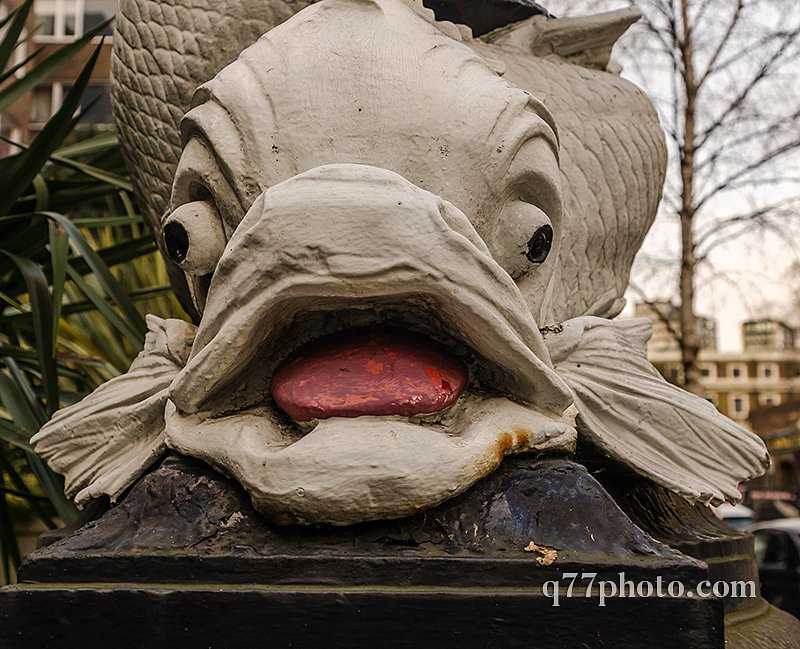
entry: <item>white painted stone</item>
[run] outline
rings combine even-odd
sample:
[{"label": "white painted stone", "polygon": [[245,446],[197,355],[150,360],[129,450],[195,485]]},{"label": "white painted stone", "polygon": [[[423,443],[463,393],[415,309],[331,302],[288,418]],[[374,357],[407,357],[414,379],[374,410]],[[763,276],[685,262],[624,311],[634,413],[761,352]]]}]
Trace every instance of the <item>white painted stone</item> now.
[{"label": "white painted stone", "polygon": [[[620,312],[633,258],[655,216],[666,164],[664,140],[652,104],[639,89],[605,69],[612,43],[633,18],[629,13],[559,22],[536,18],[473,40],[468,29],[437,21],[419,3],[402,0],[325,0],[291,15],[307,4],[271,2],[238,30],[224,16],[211,34],[200,28],[213,8],[170,0],[176,11],[164,12],[151,0],[123,0],[116,50],[116,103],[121,134],[135,179],[156,230],[164,218],[185,221],[195,231],[182,270],[201,318],[197,330],[151,319],[154,334],[130,371],[57,416],[33,439],[36,447],[67,480],[67,490],[81,501],[104,494],[116,497],[167,447],[204,460],[242,483],[261,512],[278,522],[345,524],[412,514],[460,493],[496,468],[509,452],[573,452],[577,433],[615,460],[692,501],[736,500],[738,482],[764,472],[769,462],[762,442],[696,398],[663,382],[645,358],[642,326],[607,320]],[[335,418],[298,425],[279,412],[269,396],[270,375],[295,347],[333,331],[385,321],[419,331],[472,355],[471,382],[460,401],[436,416]],[[526,259],[527,242],[541,226],[553,227],[552,249],[541,264]],[[212,10],[251,16],[249,0],[225,0]],[[157,70],[171,66],[179,77],[166,95],[152,91],[172,79]],[[193,339],[191,353],[175,353],[173,346]],[[158,41],[167,25],[174,39]],[[155,51],[165,66],[149,64]]]},{"label": "white painted stone", "polygon": [[646,357],[646,346],[652,332],[652,323],[646,319],[632,319],[616,321],[593,317],[580,317],[565,322],[562,331],[547,334],[546,341],[557,371],[572,388],[579,413],[578,431],[603,452],[657,483],[679,494],[691,502],[718,504],[725,500],[736,502],[740,497],[738,483],[763,474],[769,466],[769,457],[762,441],[752,433],[723,415],[708,401],[669,383],[658,373]]},{"label": "white painted stone", "polygon": [[528,51],[541,58],[553,54],[572,63],[601,70],[607,70],[613,46],[619,37],[634,23],[641,18],[641,13],[635,9],[621,9],[595,15],[563,18],[556,20],[549,19],[542,15],[537,15],[508,27],[498,29],[486,36],[485,40],[498,45]]},{"label": "white painted stone", "polygon": [[80,507],[92,499],[107,495],[113,502],[157,459],[167,450],[164,441],[164,413],[169,385],[188,358],[195,332],[195,326],[179,320],[163,319],[149,315],[147,321],[149,329],[143,350],[133,362],[128,372],[105,383],[82,401],[59,411],[31,440],[36,452],[46,460],[52,469],[65,476],[65,492]]}]

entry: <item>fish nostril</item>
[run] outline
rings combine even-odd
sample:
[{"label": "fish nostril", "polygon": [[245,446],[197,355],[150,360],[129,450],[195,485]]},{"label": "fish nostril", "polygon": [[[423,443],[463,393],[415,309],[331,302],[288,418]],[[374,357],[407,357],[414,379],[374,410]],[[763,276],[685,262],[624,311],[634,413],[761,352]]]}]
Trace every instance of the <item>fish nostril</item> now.
[{"label": "fish nostril", "polygon": [[169,255],[175,262],[179,264],[185,260],[188,252],[189,242],[188,234],[182,223],[173,221],[166,224],[163,231],[163,236],[166,249]]}]

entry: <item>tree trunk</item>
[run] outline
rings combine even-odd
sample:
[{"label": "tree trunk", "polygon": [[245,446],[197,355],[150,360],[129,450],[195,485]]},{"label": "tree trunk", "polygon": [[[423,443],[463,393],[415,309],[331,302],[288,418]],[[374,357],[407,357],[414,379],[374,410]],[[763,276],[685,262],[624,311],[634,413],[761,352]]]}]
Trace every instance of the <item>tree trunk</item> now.
[{"label": "tree trunk", "polygon": [[697,360],[700,347],[694,308],[695,277],[696,267],[694,232],[694,219],[695,213],[693,180],[695,171],[695,128],[696,104],[698,89],[695,77],[693,57],[692,34],[688,10],[688,0],[681,0],[681,19],[683,35],[680,44],[681,57],[684,65],[683,78],[686,97],[684,112],[684,130],[680,161],[682,186],[680,215],[682,249],[681,256],[680,289],[680,344],[684,377],[684,388],[702,396],[703,392],[700,382],[701,375]]}]

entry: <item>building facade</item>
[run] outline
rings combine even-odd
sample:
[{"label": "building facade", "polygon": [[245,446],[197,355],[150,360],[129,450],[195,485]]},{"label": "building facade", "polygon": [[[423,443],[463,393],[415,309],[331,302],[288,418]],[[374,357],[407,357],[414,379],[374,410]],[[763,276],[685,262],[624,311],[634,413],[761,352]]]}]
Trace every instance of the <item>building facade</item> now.
[{"label": "building facade", "polygon": [[795,330],[784,323],[769,319],[761,319],[743,323],[742,330],[743,346],[745,350],[795,350]]},{"label": "building facade", "polygon": [[755,411],[751,416],[753,430],[765,441],[773,460],[773,465],[765,482],[768,487],[800,492],[800,401],[795,401]]},{"label": "building facade", "polygon": [[[32,12],[27,22],[25,33],[28,39],[14,54],[19,62],[38,48],[42,50],[30,65],[34,65],[88,29],[100,24],[115,14],[117,6],[116,0],[35,0]],[[94,47],[88,46],[63,65],[47,80],[22,97],[0,116],[0,134],[14,141],[29,143],[42,128],[51,115],[59,108],[65,95],[93,52]],[[112,26],[108,25],[93,41],[94,46],[103,44],[88,87],[80,103],[84,108],[93,100],[98,100],[84,118],[83,124],[111,125],[110,81],[111,38]],[[0,16],[4,16],[21,4],[21,0],[0,0]],[[12,149],[6,144],[0,154],[8,154]],[[27,66],[17,73],[25,74]]]},{"label": "building facade", "polygon": [[[742,323],[743,352],[721,352],[716,349],[716,324],[712,319],[699,317],[698,322],[698,333],[701,344],[698,360],[702,377],[701,382],[705,395],[721,412],[751,429],[750,415],[758,410],[800,400],[800,348],[795,348],[795,332],[791,327],[779,321],[764,319]],[[679,346],[675,334],[680,332],[677,308],[667,302],[636,305],[635,316],[649,318],[653,324],[653,334],[648,344],[647,357],[668,381],[680,385],[683,381],[683,370]]]},{"label": "building facade", "polygon": [[[721,352],[706,349],[699,352],[699,365],[702,376],[701,382],[706,396],[722,413],[751,429],[750,417],[753,412],[763,408],[785,404],[800,400],[800,350],[745,350],[741,352]],[[679,352],[648,352],[651,361],[668,381],[678,384],[682,382],[683,371]]]},{"label": "building facade", "polygon": [[[648,343],[648,355],[655,353],[670,353],[679,355],[680,349],[676,336],[680,336],[681,328],[678,308],[668,301],[659,301],[650,303],[635,304],[635,316],[651,319],[653,330],[652,335]],[[717,334],[716,321],[699,316],[696,319],[696,332],[702,350],[715,350],[717,346]]]}]

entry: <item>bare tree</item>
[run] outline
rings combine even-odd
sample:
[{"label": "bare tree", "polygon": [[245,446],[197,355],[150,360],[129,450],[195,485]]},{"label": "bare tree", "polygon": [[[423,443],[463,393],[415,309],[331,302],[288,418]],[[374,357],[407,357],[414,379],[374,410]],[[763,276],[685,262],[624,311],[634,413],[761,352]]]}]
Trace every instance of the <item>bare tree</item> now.
[{"label": "bare tree", "polygon": [[787,300],[781,300],[778,304],[773,301],[764,300],[763,313],[774,313],[774,318],[784,322],[790,326],[800,329],[800,261],[794,261],[783,276],[783,280],[787,296]]},{"label": "bare tree", "polygon": [[[576,13],[623,6],[638,8],[644,16],[617,53],[627,76],[646,89],[658,104],[671,151],[670,164],[660,218],[678,222],[680,232],[678,286],[680,321],[675,333],[681,352],[686,389],[701,393],[698,353],[700,348],[695,307],[699,269],[710,264],[710,255],[744,234],[767,228],[784,234],[786,221],[800,215],[800,38],[800,3],[787,0],[625,0],[587,3],[581,0],[551,0],[547,7],[554,13],[568,9]],[[662,256],[660,266],[675,268]]]}]

